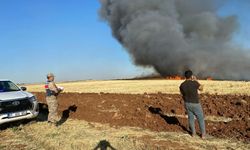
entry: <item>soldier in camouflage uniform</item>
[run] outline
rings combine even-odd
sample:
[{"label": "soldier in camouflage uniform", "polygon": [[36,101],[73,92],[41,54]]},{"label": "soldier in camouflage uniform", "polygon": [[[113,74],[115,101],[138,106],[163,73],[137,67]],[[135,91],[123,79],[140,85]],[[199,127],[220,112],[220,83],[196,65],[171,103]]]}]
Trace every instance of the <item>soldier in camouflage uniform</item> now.
[{"label": "soldier in camouflage uniform", "polygon": [[48,106],[49,113],[48,116],[48,123],[51,123],[56,125],[56,124],[59,119],[57,113],[58,103],[57,98],[58,94],[62,91],[62,89],[57,87],[54,81],[55,76],[51,73],[50,72],[47,76],[47,82],[45,86],[46,94],[46,99]]}]

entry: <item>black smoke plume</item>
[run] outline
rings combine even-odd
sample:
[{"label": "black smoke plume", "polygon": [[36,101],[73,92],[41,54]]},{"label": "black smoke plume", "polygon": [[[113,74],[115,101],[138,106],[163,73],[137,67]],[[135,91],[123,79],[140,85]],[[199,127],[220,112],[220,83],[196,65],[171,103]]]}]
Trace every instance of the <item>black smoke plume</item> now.
[{"label": "black smoke plume", "polygon": [[250,54],[232,42],[232,37],[238,27],[237,16],[232,16],[222,17],[217,14],[217,9],[226,1],[218,0],[100,0],[101,4],[100,12],[101,18],[108,22],[112,29],[113,35],[125,48],[128,51],[136,65],[152,67],[163,76],[182,75],[186,69],[190,69],[200,77],[212,76],[213,78],[222,79],[250,80]]}]

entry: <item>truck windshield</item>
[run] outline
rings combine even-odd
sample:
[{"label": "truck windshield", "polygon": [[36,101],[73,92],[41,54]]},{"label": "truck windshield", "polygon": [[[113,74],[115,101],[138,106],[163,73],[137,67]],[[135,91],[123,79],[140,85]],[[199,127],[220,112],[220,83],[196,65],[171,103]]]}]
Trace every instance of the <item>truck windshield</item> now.
[{"label": "truck windshield", "polygon": [[0,81],[0,92],[9,92],[16,91],[20,91],[20,90],[13,82],[9,81]]}]

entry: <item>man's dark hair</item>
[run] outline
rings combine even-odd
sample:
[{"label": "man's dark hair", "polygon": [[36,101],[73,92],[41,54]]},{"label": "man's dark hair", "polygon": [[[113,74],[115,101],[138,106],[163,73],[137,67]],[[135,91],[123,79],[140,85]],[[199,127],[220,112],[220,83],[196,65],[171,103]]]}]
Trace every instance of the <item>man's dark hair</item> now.
[{"label": "man's dark hair", "polygon": [[187,70],[186,72],[185,70],[185,76],[188,80],[189,79],[192,77],[193,73],[191,70]]}]

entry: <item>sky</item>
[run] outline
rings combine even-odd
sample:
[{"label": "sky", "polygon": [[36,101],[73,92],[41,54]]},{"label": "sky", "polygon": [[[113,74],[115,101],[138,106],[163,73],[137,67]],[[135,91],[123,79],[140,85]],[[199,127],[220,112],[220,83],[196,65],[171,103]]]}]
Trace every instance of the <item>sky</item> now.
[{"label": "sky", "polygon": [[[117,79],[130,78],[147,74],[152,72],[151,69],[146,69],[138,67],[134,65],[131,58],[120,44],[113,38],[109,26],[99,18],[98,12],[100,5],[98,0],[44,0],[40,1],[30,0],[0,0],[0,55],[1,59],[0,70],[0,79],[9,79],[19,83],[34,83],[46,81],[46,73],[53,72],[56,76],[56,81],[89,80]],[[247,15],[250,8],[250,0],[227,0],[227,3],[218,11],[218,15],[225,16],[234,14],[238,16],[239,24],[239,28],[235,34],[233,41],[245,48],[250,48],[249,40],[250,38],[250,17]]]}]

